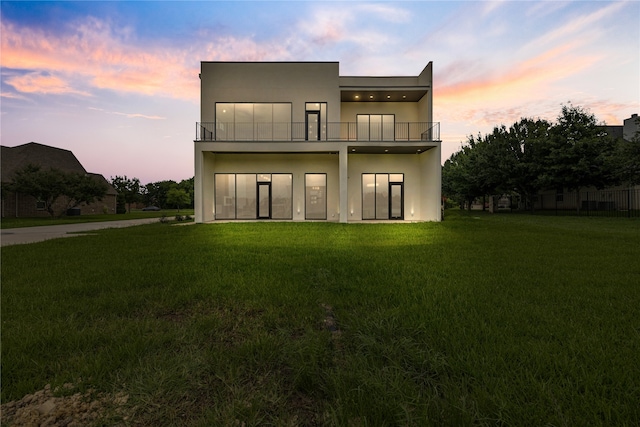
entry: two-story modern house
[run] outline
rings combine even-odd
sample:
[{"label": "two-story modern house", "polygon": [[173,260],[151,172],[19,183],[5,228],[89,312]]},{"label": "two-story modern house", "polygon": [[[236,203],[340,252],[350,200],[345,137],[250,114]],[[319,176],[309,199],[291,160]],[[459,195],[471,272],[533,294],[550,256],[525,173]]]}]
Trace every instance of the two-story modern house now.
[{"label": "two-story modern house", "polygon": [[441,220],[441,154],[439,124],[433,121],[432,98],[432,63],[416,77],[360,77],[340,76],[338,62],[201,62],[201,122],[196,123],[195,156],[195,222],[222,220],[320,220],[345,222],[375,220],[436,221]]}]

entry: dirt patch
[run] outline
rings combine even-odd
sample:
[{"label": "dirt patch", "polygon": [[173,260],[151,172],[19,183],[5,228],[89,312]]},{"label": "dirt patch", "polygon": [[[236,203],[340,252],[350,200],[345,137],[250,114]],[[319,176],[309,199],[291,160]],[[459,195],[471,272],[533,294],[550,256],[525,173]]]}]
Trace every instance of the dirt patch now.
[{"label": "dirt patch", "polygon": [[10,426],[75,427],[90,425],[98,422],[108,416],[113,416],[114,420],[119,419],[126,423],[129,418],[125,412],[125,405],[128,400],[128,394],[118,393],[114,395],[99,393],[92,389],[89,389],[83,393],[76,393],[71,395],[55,397],[60,392],[73,392],[74,384],[67,383],[60,389],[52,390],[50,385],[46,385],[44,389],[25,396],[20,400],[8,402],[1,405],[1,419],[2,425]]},{"label": "dirt patch", "polygon": [[330,305],[326,304],[320,304],[325,311],[325,316],[323,322],[324,328],[331,332],[334,335],[340,335],[341,332],[339,328],[334,314],[333,309]]}]

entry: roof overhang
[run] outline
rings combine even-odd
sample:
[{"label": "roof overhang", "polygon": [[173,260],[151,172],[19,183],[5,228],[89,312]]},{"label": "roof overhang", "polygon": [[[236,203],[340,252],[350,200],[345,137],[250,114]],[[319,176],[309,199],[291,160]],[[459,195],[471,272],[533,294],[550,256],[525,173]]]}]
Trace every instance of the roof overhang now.
[{"label": "roof overhang", "polygon": [[429,87],[391,87],[387,88],[373,87],[341,87],[341,102],[418,102],[428,91]]}]

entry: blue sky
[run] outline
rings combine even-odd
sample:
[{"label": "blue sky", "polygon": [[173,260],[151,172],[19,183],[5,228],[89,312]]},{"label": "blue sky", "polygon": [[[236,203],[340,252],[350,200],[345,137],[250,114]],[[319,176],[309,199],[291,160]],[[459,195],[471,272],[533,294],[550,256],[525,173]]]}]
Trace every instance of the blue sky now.
[{"label": "blue sky", "polygon": [[199,115],[199,61],[339,61],[341,75],[417,75],[430,60],[434,67],[434,120],[441,122],[443,161],[463,143],[468,135],[490,132],[495,125],[509,125],[523,117],[556,118],[564,102],[587,108],[606,124],[618,124],[640,110],[640,3],[635,1],[609,2],[580,1],[566,2],[537,1],[459,2],[416,1],[408,2],[336,2],[332,1],[234,2],[211,1],[193,2],[1,2],[1,144],[9,147],[32,141],[72,150],[88,170],[109,177],[119,175],[136,176],[144,183],[167,179],[180,180],[193,176],[193,140]]}]

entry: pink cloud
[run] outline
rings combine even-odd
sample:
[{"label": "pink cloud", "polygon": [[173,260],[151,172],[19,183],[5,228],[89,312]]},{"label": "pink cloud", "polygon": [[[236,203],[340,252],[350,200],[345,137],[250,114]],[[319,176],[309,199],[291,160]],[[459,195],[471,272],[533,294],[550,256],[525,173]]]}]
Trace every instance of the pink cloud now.
[{"label": "pink cloud", "polygon": [[217,37],[206,34],[198,38],[207,42],[198,42],[187,48],[168,47],[164,45],[142,45],[132,42],[130,29],[114,28],[106,22],[95,18],[86,18],[69,33],[60,35],[46,34],[41,30],[17,26],[11,23],[2,22],[1,65],[7,68],[34,70],[42,74],[46,73],[56,77],[48,79],[13,80],[16,84],[15,88],[26,93],[63,93],[63,88],[68,93],[86,93],[80,87],[89,87],[154,96],[158,95],[198,102],[200,85],[198,77],[200,60],[243,60],[250,61],[287,59],[289,55],[287,46],[280,43],[257,43],[249,38]]},{"label": "pink cloud", "polygon": [[48,75],[43,75],[39,73],[31,73],[23,75],[16,75],[5,78],[5,82],[21,93],[63,94],[73,94],[85,96],[91,96],[88,92],[75,89],[66,81],[56,76]]},{"label": "pink cloud", "polygon": [[474,77],[458,82],[449,84],[445,81],[436,93],[442,102],[459,102],[462,98],[467,102],[476,102],[491,103],[508,100],[527,98],[538,96],[552,83],[580,72],[600,59],[598,55],[571,56],[570,53],[574,46],[570,43],[546,51],[533,58],[514,64],[503,73]]}]

